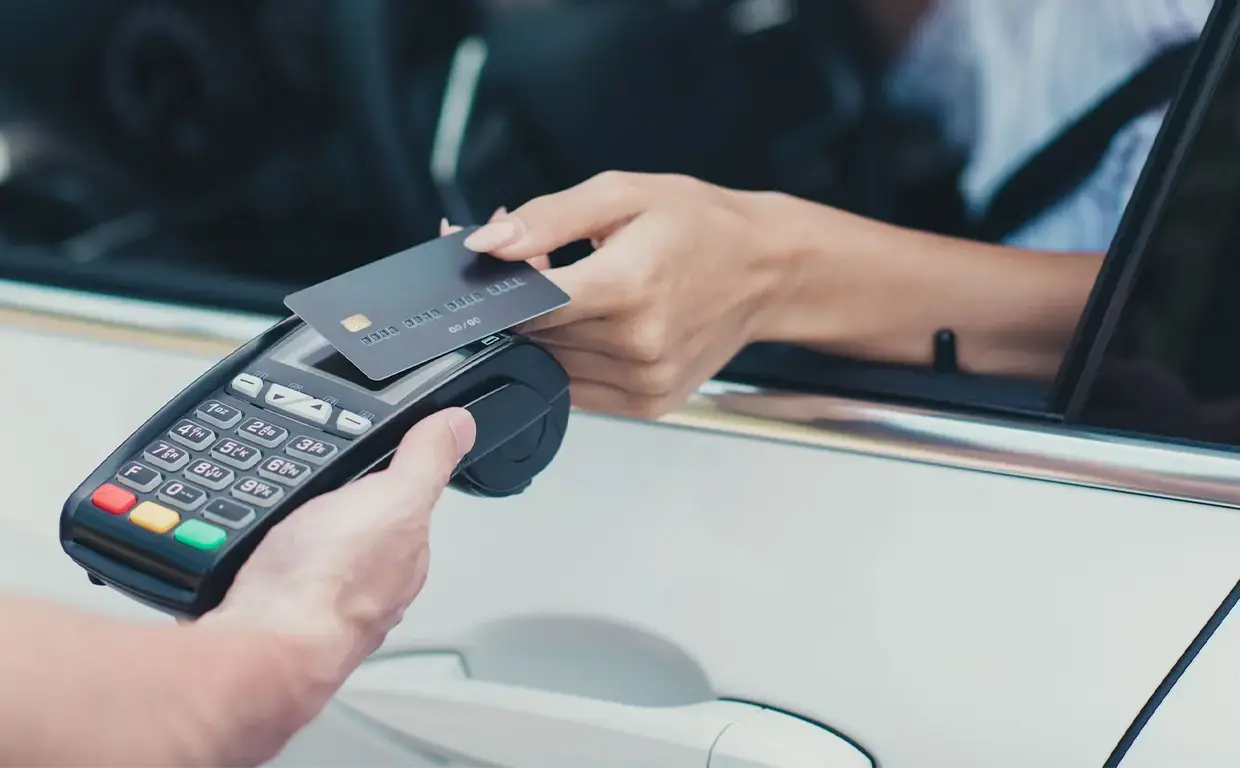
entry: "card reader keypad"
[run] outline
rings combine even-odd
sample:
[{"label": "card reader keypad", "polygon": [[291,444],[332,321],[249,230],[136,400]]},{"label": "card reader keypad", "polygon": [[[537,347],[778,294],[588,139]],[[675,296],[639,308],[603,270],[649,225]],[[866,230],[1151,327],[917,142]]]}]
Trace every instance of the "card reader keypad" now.
[{"label": "card reader keypad", "polygon": [[119,470],[113,478],[98,489],[91,501],[109,515],[127,517],[130,523],[156,534],[165,535],[179,546],[209,552],[224,546],[229,538],[244,531],[338,455],[344,440],[311,427],[292,432],[269,417],[274,410],[327,429],[339,421],[348,425],[340,431],[361,434],[371,427],[370,420],[342,410],[335,413],[321,401],[246,373],[235,378],[228,388],[252,398],[248,407],[220,397],[204,400]]}]

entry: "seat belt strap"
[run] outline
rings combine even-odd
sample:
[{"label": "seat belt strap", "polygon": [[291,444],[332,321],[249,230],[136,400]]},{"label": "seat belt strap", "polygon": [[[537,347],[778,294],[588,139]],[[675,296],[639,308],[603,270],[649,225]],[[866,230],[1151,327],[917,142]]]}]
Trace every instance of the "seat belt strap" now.
[{"label": "seat belt strap", "polygon": [[1115,137],[1136,118],[1174,99],[1197,46],[1197,40],[1166,48],[1081,117],[1063,129],[1003,182],[981,218],[972,228],[976,239],[997,243],[1015,233],[1074,192],[1099,166]]}]

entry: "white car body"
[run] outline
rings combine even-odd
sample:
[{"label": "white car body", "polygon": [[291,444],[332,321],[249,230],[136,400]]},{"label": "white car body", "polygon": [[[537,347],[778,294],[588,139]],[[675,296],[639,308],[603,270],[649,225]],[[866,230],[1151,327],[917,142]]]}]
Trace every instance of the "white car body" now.
[{"label": "white car body", "polygon": [[[502,501],[446,494],[434,517],[432,577],[404,622],[319,719],[293,741],[275,765],[492,765],[1035,766],[1102,765],[1240,578],[1240,459],[1230,454],[819,396],[781,403],[779,394],[709,386],[683,409],[657,424],[574,413],[561,454],[526,494]],[[0,287],[0,389],[7,435],[0,448],[6,534],[0,541],[0,587],[138,620],[167,620],[110,590],[93,586],[58,546],[57,517],[67,494],[134,428],[196,376],[274,319],[180,309],[6,283]],[[1232,616],[1216,632],[1128,747],[1121,765],[1240,765],[1234,722],[1240,711],[1240,617]]]}]

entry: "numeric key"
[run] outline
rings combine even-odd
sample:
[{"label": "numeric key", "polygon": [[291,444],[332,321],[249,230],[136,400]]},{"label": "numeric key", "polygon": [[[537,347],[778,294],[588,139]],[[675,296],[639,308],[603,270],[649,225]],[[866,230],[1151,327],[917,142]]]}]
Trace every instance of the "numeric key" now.
[{"label": "numeric key", "polygon": [[284,490],[275,484],[250,477],[244,477],[230,489],[230,494],[235,498],[263,508],[270,508],[284,496]]},{"label": "numeric key", "polygon": [[222,438],[210,450],[210,456],[223,463],[241,470],[247,470],[256,465],[261,458],[261,454],[258,449],[230,438]]},{"label": "numeric key", "polygon": [[336,453],[338,449],[336,445],[304,435],[298,435],[285,448],[285,452],[291,456],[303,459],[317,465],[322,465]]},{"label": "numeric key", "polygon": [[204,459],[199,459],[191,462],[185,472],[185,476],[190,480],[213,490],[221,490],[233,481],[235,476],[233,471]]},{"label": "numeric key", "polygon": [[216,400],[210,400],[205,402],[196,409],[195,415],[200,419],[220,429],[231,429],[239,423],[243,415],[240,410]]},{"label": "numeric key", "polygon": [[311,473],[311,468],[304,464],[277,455],[266,459],[259,467],[257,471],[260,477],[276,481],[285,485],[294,486],[301,484]]},{"label": "numeric key", "polygon": [[172,506],[178,507],[187,511],[191,511],[206,502],[207,492],[182,482],[174,480],[166,484],[158,491],[157,495],[160,500]]},{"label": "numeric key", "polygon": [[190,457],[188,451],[167,441],[159,440],[151,444],[144,450],[143,457],[147,462],[161,469],[172,472],[180,471],[188,462]]},{"label": "numeric key", "polygon": [[201,450],[206,448],[216,437],[215,433],[211,430],[188,419],[182,419],[168,433],[170,438],[194,450]]},{"label": "numeric key", "polygon": [[288,431],[270,422],[255,418],[251,418],[243,422],[236,432],[242,438],[266,447],[276,447],[288,437]]}]

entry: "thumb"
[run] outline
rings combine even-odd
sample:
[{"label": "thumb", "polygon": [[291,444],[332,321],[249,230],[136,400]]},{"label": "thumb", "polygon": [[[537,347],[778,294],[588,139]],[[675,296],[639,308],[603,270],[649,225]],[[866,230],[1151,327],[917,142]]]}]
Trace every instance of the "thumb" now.
[{"label": "thumb", "polygon": [[471,413],[463,408],[450,408],[431,415],[414,425],[402,439],[388,467],[381,474],[386,482],[394,482],[405,491],[421,495],[429,493],[433,498],[438,496],[450,479],[454,469],[467,452],[472,449],[476,436],[476,426]]},{"label": "thumb", "polygon": [[533,199],[506,216],[499,216],[477,230],[463,242],[466,247],[478,252],[484,252],[506,260],[526,260],[549,253],[576,241],[590,239],[600,242],[616,229],[639,215],[649,203],[646,186],[634,175],[613,172],[601,174],[566,190]]}]

